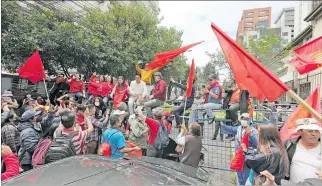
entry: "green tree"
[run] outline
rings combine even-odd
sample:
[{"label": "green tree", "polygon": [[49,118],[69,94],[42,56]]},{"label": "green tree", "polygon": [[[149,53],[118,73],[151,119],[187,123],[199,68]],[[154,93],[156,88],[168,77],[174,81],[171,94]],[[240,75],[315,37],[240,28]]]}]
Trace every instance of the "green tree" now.
[{"label": "green tree", "polygon": [[248,42],[248,45],[244,44],[244,48],[257,59],[260,63],[271,71],[271,72],[276,73],[280,70],[280,68],[284,66],[284,63],[280,60],[273,59],[279,52],[282,47],[282,40],[281,36],[277,35],[276,34],[274,30],[270,29],[264,29],[260,32],[266,34],[262,36],[258,39],[251,37]]},{"label": "green tree", "polygon": [[[45,67],[49,74],[53,74],[60,70],[67,74],[69,69],[76,69],[79,73],[83,74],[88,78],[93,71],[99,74],[123,75],[127,78],[132,79],[135,72],[135,65],[138,61],[142,61],[146,63],[152,61],[155,54],[161,52],[180,47],[182,43],[181,37],[183,33],[175,29],[158,26],[160,19],[158,19],[158,13],[152,13],[146,9],[143,5],[136,5],[133,3],[128,6],[122,6],[117,3],[113,3],[107,12],[102,12],[97,9],[86,9],[86,13],[83,17],[76,16],[72,10],[68,11],[49,10],[39,5],[35,8],[27,12],[22,10],[15,2],[4,1],[1,8],[2,14],[2,22],[6,24],[1,31],[2,33],[1,43],[2,47],[2,63],[5,68],[13,72],[26,61],[27,58],[37,49],[39,50]],[[179,56],[161,70],[165,77],[172,76],[178,78],[184,78],[187,65],[183,56]]]}]

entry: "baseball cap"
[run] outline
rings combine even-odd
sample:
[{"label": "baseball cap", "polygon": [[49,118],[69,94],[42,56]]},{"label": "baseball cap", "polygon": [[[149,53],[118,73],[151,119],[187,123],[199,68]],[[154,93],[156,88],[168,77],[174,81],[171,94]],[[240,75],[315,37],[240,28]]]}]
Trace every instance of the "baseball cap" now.
[{"label": "baseball cap", "polygon": [[33,110],[29,110],[25,111],[22,115],[21,120],[24,121],[28,121],[32,119],[34,117],[40,114],[41,112],[42,111],[37,111],[37,112]]},{"label": "baseball cap", "polygon": [[247,118],[249,118],[249,114],[247,113],[243,113],[242,115],[241,113],[240,119]]},{"label": "baseball cap", "polygon": [[317,120],[313,118],[301,118],[303,119],[299,119],[295,121],[295,122],[297,126],[296,131],[303,129],[306,130],[319,130],[321,131],[322,129],[318,124]]}]

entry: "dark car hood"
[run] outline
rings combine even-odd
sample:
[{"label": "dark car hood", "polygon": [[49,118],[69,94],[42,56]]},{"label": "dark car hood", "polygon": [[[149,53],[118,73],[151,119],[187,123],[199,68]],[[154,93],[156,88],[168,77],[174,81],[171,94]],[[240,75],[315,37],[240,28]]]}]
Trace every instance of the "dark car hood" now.
[{"label": "dark car hood", "polygon": [[140,159],[125,159],[115,160],[96,155],[84,155],[82,156],[76,156],[52,163],[30,171],[13,178],[2,183],[2,185],[13,186],[60,186],[64,185],[77,186],[108,185],[121,185],[123,186],[130,185],[201,185],[209,183],[209,176],[205,171],[188,166],[172,161],[162,159],[143,157]]}]

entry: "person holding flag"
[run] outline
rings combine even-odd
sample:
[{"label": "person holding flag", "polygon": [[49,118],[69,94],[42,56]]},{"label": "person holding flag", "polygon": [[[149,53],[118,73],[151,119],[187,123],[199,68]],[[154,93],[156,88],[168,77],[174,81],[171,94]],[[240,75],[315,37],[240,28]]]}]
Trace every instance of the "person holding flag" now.
[{"label": "person holding flag", "polygon": [[174,80],[171,76],[170,81],[170,82],[175,86],[180,88],[186,91],[186,97],[185,102],[181,103],[178,107],[174,109],[173,114],[175,115],[176,125],[177,128],[180,128],[182,121],[180,117],[184,112],[187,109],[191,108],[194,102],[195,92],[195,84],[194,86],[195,80],[195,67],[194,60],[193,60],[191,65],[190,72],[189,76],[187,80],[187,85],[183,85],[174,81]]}]

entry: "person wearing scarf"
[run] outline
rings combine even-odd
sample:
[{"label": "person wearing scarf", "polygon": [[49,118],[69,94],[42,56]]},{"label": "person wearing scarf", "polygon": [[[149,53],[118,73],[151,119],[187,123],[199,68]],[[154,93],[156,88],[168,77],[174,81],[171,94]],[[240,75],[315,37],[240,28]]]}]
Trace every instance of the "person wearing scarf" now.
[{"label": "person wearing scarf", "polygon": [[215,116],[213,111],[211,110],[218,110],[222,108],[222,87],[217,80],[218,78],[216,74],[213,74],[208,77],[209,86],[208,87],[203,89],[204,99],[203,104],[199,105],[196,109],[193,110],[193,118],[194,122],[197,121],[202,121],[203,119],[202,112],[199,112],[199,110],[205,110],[208,117],[208,123],[210,124],[214,122]]}]

